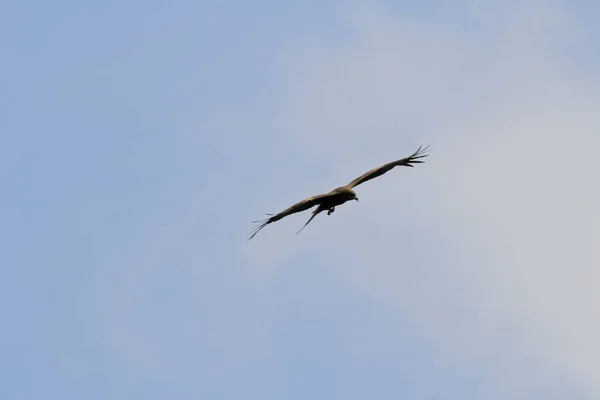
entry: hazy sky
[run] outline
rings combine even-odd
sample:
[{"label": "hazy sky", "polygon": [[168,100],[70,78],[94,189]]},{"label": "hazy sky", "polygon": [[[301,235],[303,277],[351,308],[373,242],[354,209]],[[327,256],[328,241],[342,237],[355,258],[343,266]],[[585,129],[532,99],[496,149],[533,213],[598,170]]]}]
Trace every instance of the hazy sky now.
[{"label": "hazy sky", "polygon": [[[600,399],[600,158],[600,4],[592,1],[312,1],[153,1],[10,1],[0,4],[0,266],[0,399],[368,399]],[[344,184],[376,165],[411,154],[421,143],[432,145],[428,162],[412,169],[397,169],[356,189],[360,200],[338,208],[332,216],[321,215],[296,237],[310,213],[296,214],[264,229],[253,241],[244,242],[252,221],[304,198]]]}]

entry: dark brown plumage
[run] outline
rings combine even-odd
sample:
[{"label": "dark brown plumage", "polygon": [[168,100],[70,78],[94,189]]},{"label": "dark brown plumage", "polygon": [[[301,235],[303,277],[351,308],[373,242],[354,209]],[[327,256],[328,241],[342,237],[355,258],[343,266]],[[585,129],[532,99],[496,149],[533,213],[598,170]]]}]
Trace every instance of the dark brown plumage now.
[{"label": "dark brown plumage", "polygon": [[298,233],[311,222],[314,217],[323,211],[327,210],[329,215],[334,212],[336,206],[343,204],[348,201],[353,200],[359,201],[356,195],[352,188],[372,179],[380,176],[397,166],[402,166],[413,167],[412,164],[423,163],[421,159],[427,156],[425,152],[429,149],[429,145],[424,148],[419,147],[417,151],[411,155],[402,159],[388,163],[373,169],[358,177],[348,184],[337,188],[328,193],[315,196],[303,200],[283,211],[275,215],[269,213],[269,218],[259,221],[251,221],[257,224],[249,234],[248,240],[252,239],[257,233],[267,225],[277,221],[291,214],[307,210],[317,205],[319,206],[313,211],[311,216],[305,224],[297,233]]}]

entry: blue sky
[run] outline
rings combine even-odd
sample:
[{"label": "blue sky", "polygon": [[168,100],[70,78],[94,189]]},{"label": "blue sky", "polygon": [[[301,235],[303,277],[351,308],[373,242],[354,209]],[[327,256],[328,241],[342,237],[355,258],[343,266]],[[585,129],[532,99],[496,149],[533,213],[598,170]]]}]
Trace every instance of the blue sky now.
[{"label": "blue sky", "polygon": [[[0,7],[0,90],[0,238],[2,242],[0,297],[0,396],[4,399],[304,398],[514,399],[591,399],[600,396],[597,362],[600,352],[597,282],[600,191],[592,184],[600,167],[593,150],[600,145],[599,9],[594,2],[462,2],[391,2],[138,2],[4,2]],[[343,184],[380,163],[404,156],[427,142],[433,144],[429,162],[411,170],[394,171],[358,189],[361,202],[339,208],[333,216],[315,219],[299,236],[294,235],[308,215],[296,215],[268,227],[247,244],[244,235],[264,212],[277,212],[303,198]]]}]

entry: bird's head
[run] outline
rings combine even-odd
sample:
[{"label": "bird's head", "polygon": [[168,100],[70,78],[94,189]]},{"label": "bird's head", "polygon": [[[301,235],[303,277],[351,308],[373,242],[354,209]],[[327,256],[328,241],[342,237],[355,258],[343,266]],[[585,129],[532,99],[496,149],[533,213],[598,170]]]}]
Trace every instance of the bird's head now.
[{"label": "bird's head", "polygon": [[350,200],[354,200],[358,201],[359,200],[356,194],[353,190],[350,190]]}]

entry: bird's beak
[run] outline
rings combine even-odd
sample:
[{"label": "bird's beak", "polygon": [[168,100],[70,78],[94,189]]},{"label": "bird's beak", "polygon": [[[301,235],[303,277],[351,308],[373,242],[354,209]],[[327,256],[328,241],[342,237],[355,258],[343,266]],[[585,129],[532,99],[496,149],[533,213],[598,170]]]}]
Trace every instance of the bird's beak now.
[{"label": "bird's beak", "polygon": [[355,200],[358,201],[360,200],[356,197]]}]

